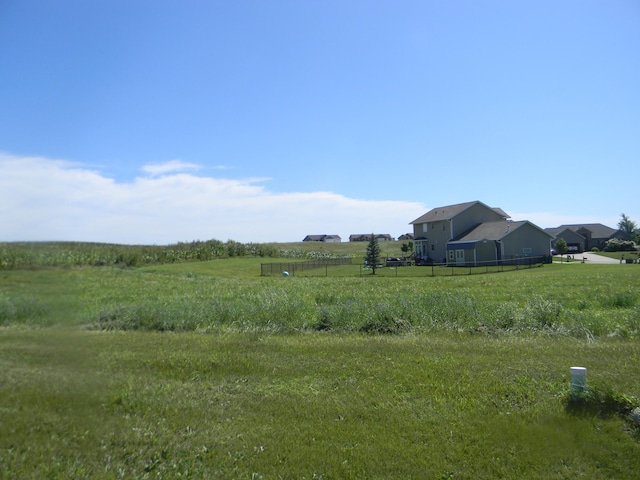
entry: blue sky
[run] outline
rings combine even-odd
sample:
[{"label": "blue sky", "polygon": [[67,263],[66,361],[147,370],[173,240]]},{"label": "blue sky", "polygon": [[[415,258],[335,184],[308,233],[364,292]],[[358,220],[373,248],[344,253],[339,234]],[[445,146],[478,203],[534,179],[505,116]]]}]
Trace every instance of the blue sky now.
[{"label": "blue sky", "polygon": [[74,240],[161,244],[212,238],[250,242],[299,241],[307,234],[389,233],[395,237],[410,230],[409,222],[433,207],[478,200],[545,228],[567,223],[600,222],[614,227],[623,212],[640,223],[637,193],[640,141],[640,3],[636,0],[588,1],[270,1],[0,0],[0,240]]}]

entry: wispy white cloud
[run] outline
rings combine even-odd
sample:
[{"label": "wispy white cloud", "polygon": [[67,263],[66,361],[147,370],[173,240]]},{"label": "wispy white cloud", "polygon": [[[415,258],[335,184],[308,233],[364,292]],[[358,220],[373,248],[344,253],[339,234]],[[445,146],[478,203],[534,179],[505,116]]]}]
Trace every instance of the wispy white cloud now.
[{"label": "wispy white cloud", "polygon": [[198,170],[202,167],[196,164],[185,162],[177,159],[166,162],[160,163],[147,164],[142,167],[142,171],[154,176],[175,172],[182,172],[187,171]]},{"label": "wispy white cloud", "polygon": [[198,176],[182,172],[187,164],[177,161],[143,168],[150,176],[137,178],[129,182],[118,182],[100,173],[77,164],[44,158],[0,155],[0,240],[72,240],[122,243],[163,244],[200,239],[238,240],[243,242],[300,241],[307,234],[337,234],[346,239],[350,233],[386,232],[395,237],[410,230],[409,222],[425,212],[425,206],[415,202],[360,200],[329,192],[271,192],[263,185],[265,178],[235,179]]}]

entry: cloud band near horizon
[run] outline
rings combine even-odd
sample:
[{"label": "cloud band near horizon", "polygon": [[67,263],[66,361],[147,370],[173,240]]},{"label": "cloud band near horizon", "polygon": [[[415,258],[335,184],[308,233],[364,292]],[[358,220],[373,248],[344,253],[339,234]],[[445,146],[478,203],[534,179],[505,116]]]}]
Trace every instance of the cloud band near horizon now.
[{"label": "cloud band near horizon", "polygon": [[[0,154],[0,241],[84,241],[129,244],[166,244],[213,239],[246,242],[300,242],[307,234],[338,234],[346,241],[351,233],[389,233],[393,237],[412,231],[410,222],[432,208],[418,202],[355,199],[331,192],[271,192],[263,185],[268,179],[236,179],[199,176],[184,171],[199,171],[201,166],[177,160],[142,166],[143,175],[126,182],[119,182],[95,170],[73,162],[36,157]],[[513,220],[529,220],[542,228],[573,223],[602,223],[615,227],[617,218],[597,219],[586,216],[565,216],[552,213],[510,213],[507,205],[491,205],[500,207],[511,214]],[[460,202],[471,200],[461,197]],[[442,205],[435,200],[434,206]]]},{"label": "cloud band near horizon", "polygon": [[3,226],[0,241],[85,241],[130,244],[168,244],[186,241],[214,239],[247,242],[293,242],[302,240],[307,234],[337,234],[343,237],[353,233],[381,232],[397,236],[410,230],[409,221],[423,213],[424,206],[414,202],[360,200],[329,192],[297,192],[273,193],[260,183],[266,179],[235,179],[200,176],[183,172],[198,170],[198,165],[178,161],[142,166],[143,175],[126,182],[120,182],[76,163],[39,157],[22,157],[4,154],[0,158],[0,209]]}]

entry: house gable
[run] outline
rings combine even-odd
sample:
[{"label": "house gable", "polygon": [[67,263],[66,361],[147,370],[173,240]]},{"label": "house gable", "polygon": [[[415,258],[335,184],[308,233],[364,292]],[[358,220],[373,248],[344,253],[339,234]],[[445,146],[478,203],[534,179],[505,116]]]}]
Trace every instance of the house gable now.
[{"label": "house gable", "polygon": [[497,219],[503,218],[504,219],[510,218],[501,208],[492,208],[479,201],[473,201],[447,206],[434,208],[410,223],[413,225],[431,222],[436,222],[444,220],[450,220],[456,217],[466,210],[475,206],[481,206],[497,215]]},{"label": "house gable", "polygon": [[586,244],[586,238],[579,233],[569,228],[557,227],[559,228],[548,228],[544,230],[553,236],[552,244],[554,247],[558,239],[562,238],[570,249],[577,252],[581,252],[585,250]]}]

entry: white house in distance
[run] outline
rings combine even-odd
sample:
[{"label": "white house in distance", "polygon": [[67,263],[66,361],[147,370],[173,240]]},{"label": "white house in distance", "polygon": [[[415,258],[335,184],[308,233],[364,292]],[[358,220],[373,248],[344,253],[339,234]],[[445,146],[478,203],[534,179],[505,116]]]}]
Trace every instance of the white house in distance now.
[{"label": "white house in distance", "polygon": [[511,221],[509,216],[501,208],[492,208],[479,201],[458,204],[435,208],[410,223],[414,230],[414,252],[416,263],[443,263],[459,265],[481,265],[502,262],[517,262],[536,257],[550,256],[552,235],[528,221]]}]

